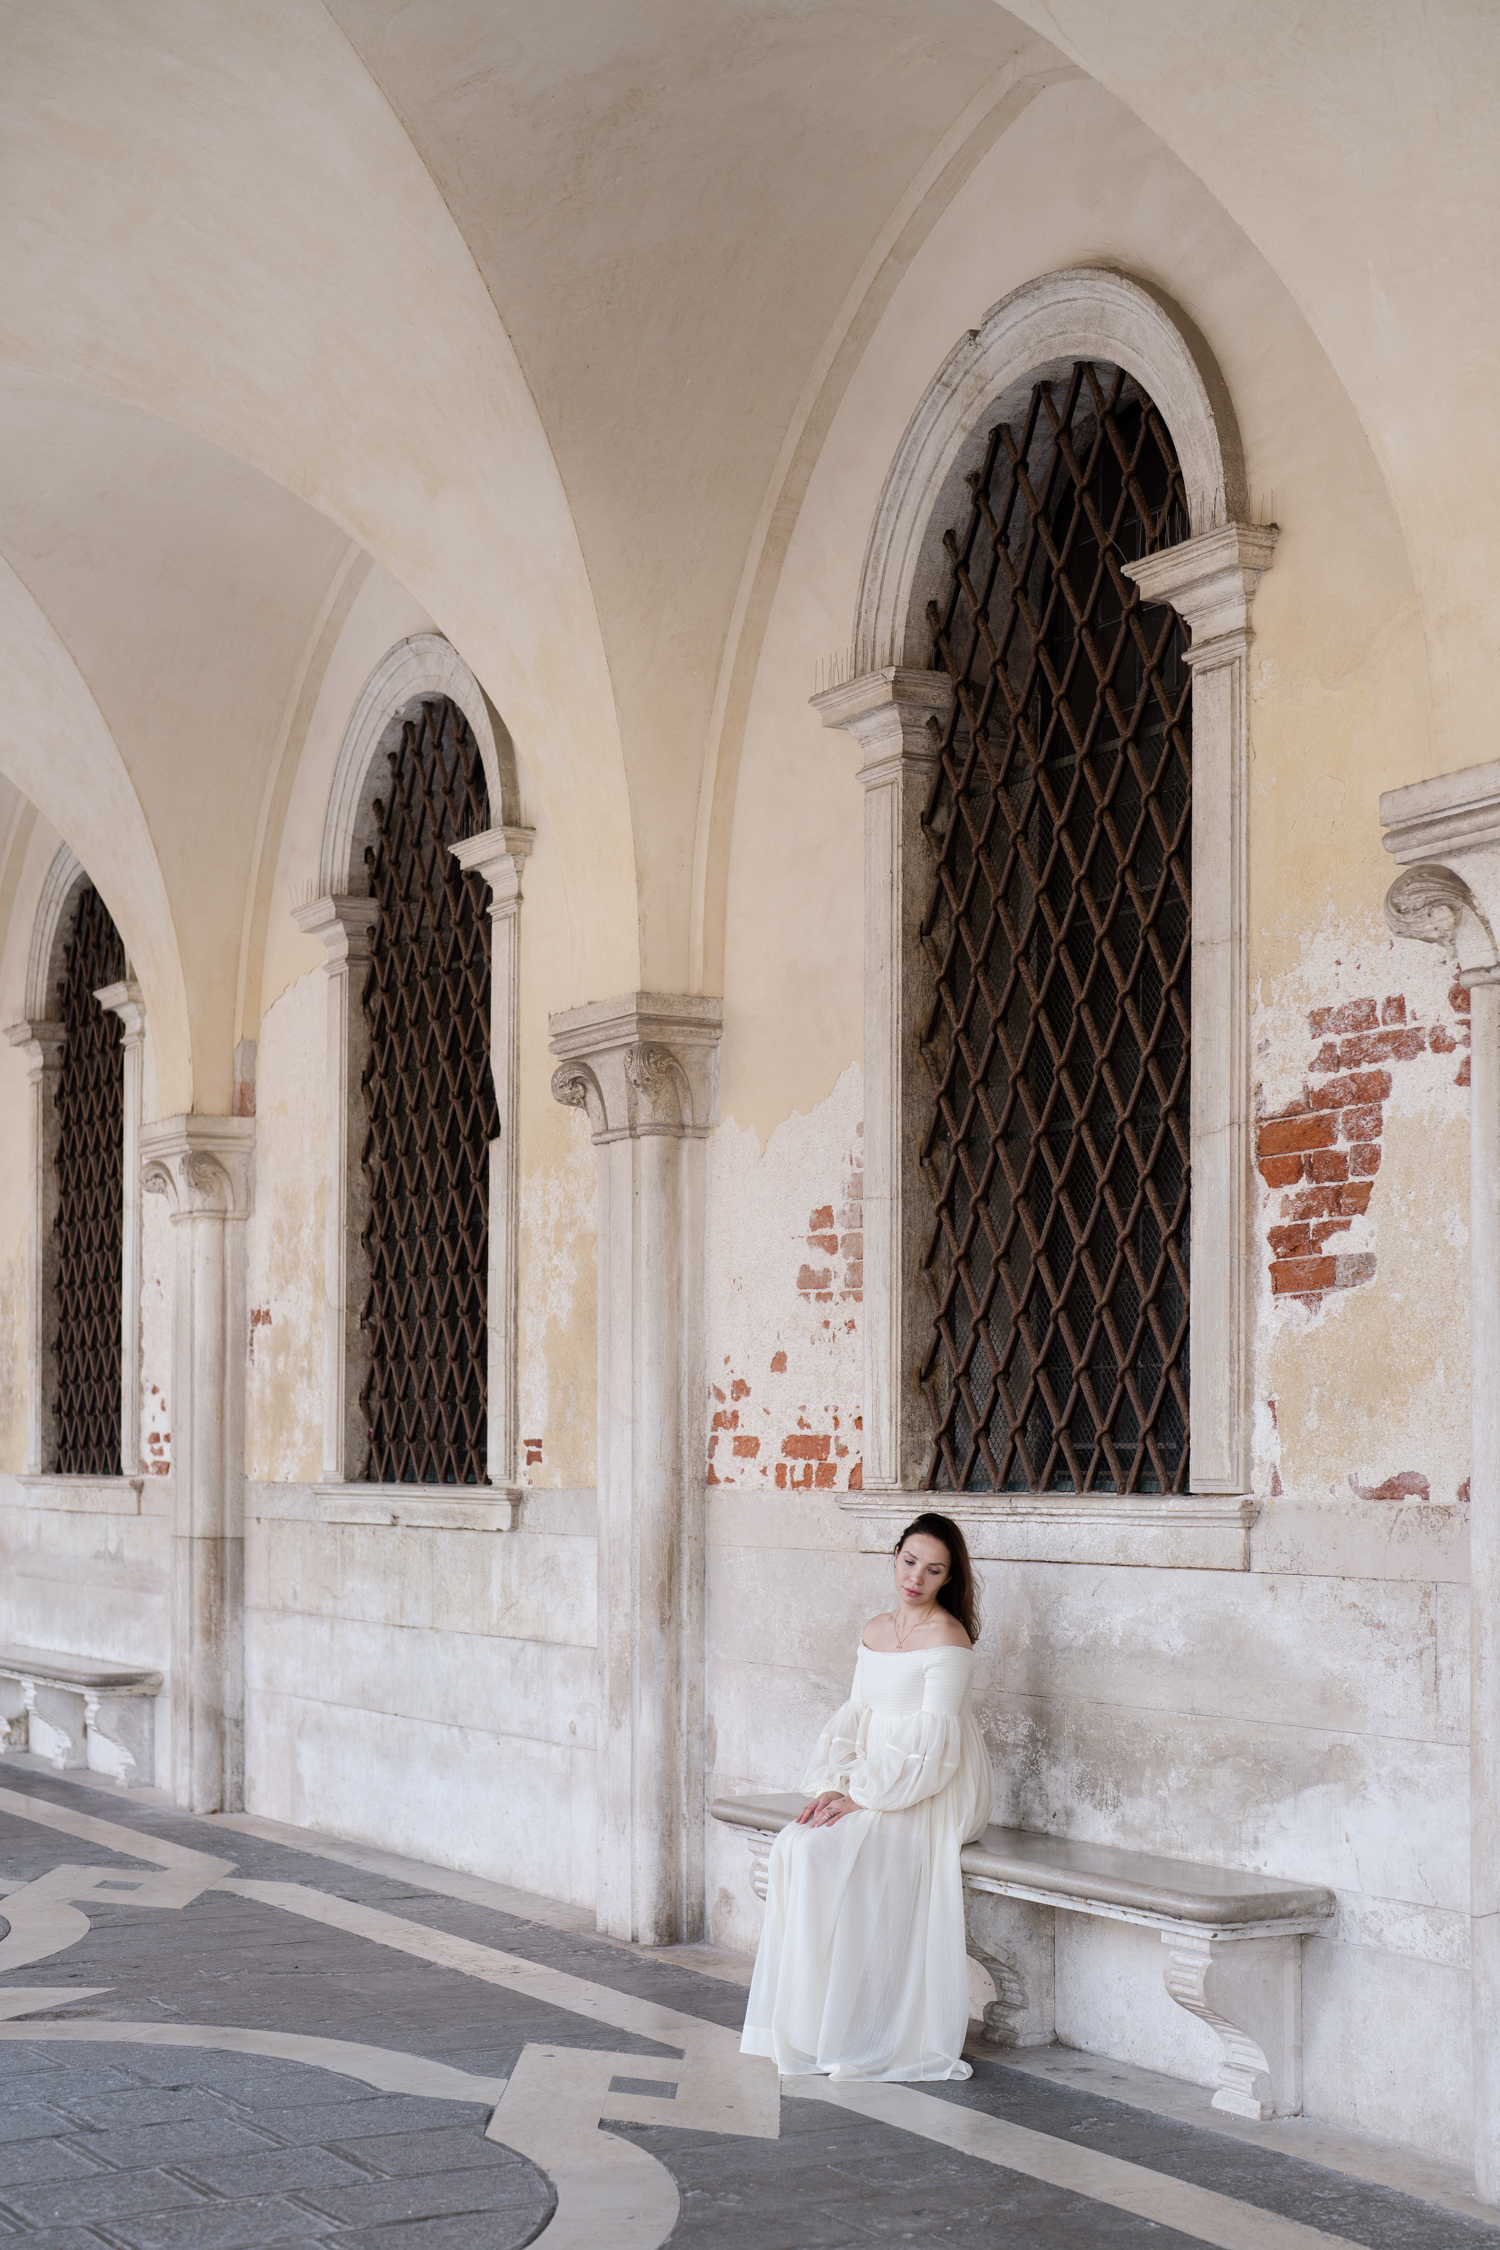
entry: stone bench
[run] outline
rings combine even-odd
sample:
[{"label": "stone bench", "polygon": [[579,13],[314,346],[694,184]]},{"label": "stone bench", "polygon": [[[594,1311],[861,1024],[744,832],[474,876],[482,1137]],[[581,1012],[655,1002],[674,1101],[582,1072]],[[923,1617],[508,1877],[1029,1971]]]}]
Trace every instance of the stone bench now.
[{"label": "stone bench", "polygon": [[16,1683],[21,1709],[0,1717],[0,1752],[28,1750],[50,1761],[58,1771],[80,1766],[112,1777],[122,1787],[150,1785],[154,1772],[154,1700],[162,1685],[162,1673],[150,1669],[99,1662],[63,1652],[0,1646],[0,1682]]},{"label": "stone bench", "polygon": [[[1220,2049],[1212,2107],[1251,2118],[1301,2113],[1301,1947],[1303,1935],[1320,1930],[1334,1910],[1334,1894],[1320,1886],[993,1825],[961,1854],[969,1953],[993,1979],[996,1996],[984,2009],[984,2037],[999,2046],[1045,2045],[1054,2039],[1054,1937],[1056,1912],[1070,1912],[1157,1928],[1167,1951],[1164,1976],[1170,1998],[1216,2033]],[[716,1799],[712,1815],[744,1832],[750,1847],[753,1890],[764,1902],[770,1845],[808,1800],[796,1793]]]}]

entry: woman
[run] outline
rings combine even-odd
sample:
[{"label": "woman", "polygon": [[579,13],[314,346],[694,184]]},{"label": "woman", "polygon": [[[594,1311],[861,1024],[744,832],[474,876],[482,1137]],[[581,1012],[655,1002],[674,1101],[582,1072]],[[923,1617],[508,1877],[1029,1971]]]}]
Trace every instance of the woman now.
[{"label": "woman", "polygon": [[813,1799],[778,1837],[770,1855],[766,1918],[751,1985],[742,2050],[774,2059],[781,2073],[880,2079],[964,2078],[971,2074],[961,2055],[969,2013],[960,1849],[983,1831],[991,1812],[992,1776],[979,1728],[969,1709],[977,1624],[969,1556],[959,1527],[941,1514],[925,1513],[907,1527],[895,1549],[896,1609],[871,1619],[862,1634],[850,1699],[826,1726],[802,1786]]}]

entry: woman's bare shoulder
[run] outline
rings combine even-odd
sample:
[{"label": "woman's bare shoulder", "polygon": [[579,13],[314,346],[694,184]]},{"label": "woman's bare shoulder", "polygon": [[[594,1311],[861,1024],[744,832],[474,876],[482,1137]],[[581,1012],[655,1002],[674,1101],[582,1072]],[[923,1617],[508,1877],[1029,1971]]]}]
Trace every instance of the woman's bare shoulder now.
[{"label": "woman's bare shoulder", "polygon": [[973,1645],[966,1631],[957,1618],[944,1612],[942,1620],[941,1635],[931,1645],[939,1647],[948,1647],[970,1650]]},{"label": "woman's bare shoulder", "polygon": [[873,1651],[889,1653],[897,1648],[892,1619],[890,1612],[882,1612],[869,1619],[864,1626],[861,1637],[862,1645]]}]

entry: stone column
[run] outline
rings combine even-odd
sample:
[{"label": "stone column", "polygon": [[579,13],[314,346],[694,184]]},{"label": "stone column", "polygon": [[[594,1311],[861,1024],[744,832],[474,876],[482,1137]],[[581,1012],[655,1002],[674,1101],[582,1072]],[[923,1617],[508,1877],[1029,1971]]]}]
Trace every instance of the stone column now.
[{"label": "stone column", "polygon": [[368,1288],[368,1264],[362,1239],[369,1206],[360,1156],[366,1127],[361,1077],[369,1049],[361,996],[379,904],[371,898],[323,896],[294,911],[298,927],[324,944],[326,993],[324,1307],[324,1403],[322,1477],[331,1483],[361,1476],[365,1457],[365,1433],[360,1394],[369,1356],[359,1317]]},{"label": "stone column", "polygon": [[172,1788],[177,1805],[197,1813],[243,1809],[243,1560],[244,1412],[247,1329],[245,1223],[249,1209],[254,1120],[186,1115],[142,1129],[143,1189],[169,1198],[174,1235],[171,1690]]},{"label": "stone column", "polygon": [[522,871],[533,842],[533,830],[518,828],[492,829],[451,847],[464,870],[479,875],[490,888],[491,946],[491,1064],[500,1129],[490,1148],[487,1303],[488,1339],[487,1396],[487,1476],[492,1485],[520,1492],[516,1363],[517,1278],[516,1245],[519,1211],[518,1085],[519,1027],[519,927]]},{"label": "stone column", "polygon": [[553,1094],[588,1113],[598,1164],[598,1926],[607,1934],[652,1946],[700,1936],[703,1916],[704,1744],[704,1588],[707,1408],[703,1291],[706,1135],[716,1120],[721,1004],[717,999],[637,994],[552,1016]]},{"label": "stone column", "polygon": [[1192,889],[1190,1331],[1191,1491],[1238,1496],[1250,1489],[1249,1339],[1250,1107],[1247,948],[1247,857],[1248,659],[1251,605],[1260,579],[1273,560],[1276,528],[1231,524],[1124,567],[1147,603],[1171,605],[1191,633],[1193,796]]},{"label": "stone column", "polygon": [[1500,958],[1494,934],[1500,923],[1500,765],[1489,764],[1387,793],[1379,800],[1386,847],[1405,868],[1386,894],[1385,917],[1396,936],[1438,944],[1456,957],[1471,1008],[1470,1163],[1470,1916],[1474,2163],[1477,2194],[1500,2204]]},{"label": "stone column", "polygon": [[16,1022],[6,1030],[10,1043],[26,1049],[30,1093],[28,1266],[27,1271],[27,1408],[25,1473],[35,1475],[53,1467],[55,1459],[56,1370],[49,1339],[55,1316],[56,1268],[56,1223],[59,1199],[57,1167],[58,1131],[57,1089],[65,1040],[64,1026],[53,1021]]},{"label": "stone column", "polygon": [[915,1384],[932,1322],[919,1277],[924,1232],[917,1172],[927,1093],[914,1064],[918,1019],[928,978],[919,951],[919,928],[932,886],[932,857],[920,828],[937,766],[937,744],[928,722],[946,717],[952,690],[945,674],[889,666],[812,698],[824,724],[850,732],[861,746],[865,817],[864,1156],[864,1492],[880,1494],[915,1490],[923,1481],[928,1435]]},{"label": "stone column", "polygon": [[145,1024],[145,1010],[140,987],[129,979],[98,990],[94,996],[101,1007],[119,1016],[122,1023],[122,1260],[121,1283],[121,1470],[126,1477],[136,1477],[142,1470],[141,1445],[140,1346],[142,1266],[140,1145]]}]

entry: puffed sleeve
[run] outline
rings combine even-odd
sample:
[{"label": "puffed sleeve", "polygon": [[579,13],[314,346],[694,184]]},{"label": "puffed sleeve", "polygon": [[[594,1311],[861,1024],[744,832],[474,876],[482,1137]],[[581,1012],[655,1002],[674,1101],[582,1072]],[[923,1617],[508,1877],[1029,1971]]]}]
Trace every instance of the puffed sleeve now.
[{"label": "puffed sleeve", "polygon": [[850,1771],[860,1757],[870,1709],[856,1694],[834,1713],[822,1732],[801,1786],[809,1798],[831,1791],[846,1792]]},{"label": "puffed sleeve", "polygon": [[862,1810],[897,1812],[941,1792],[958,1773],[962,1748],[962,1707],[973,1663],[971,1650],[949,1648],[933,1651],[924,1668],[923,1706],[877,1742],[863,1741],[848,1774],[847,1793]]}]

